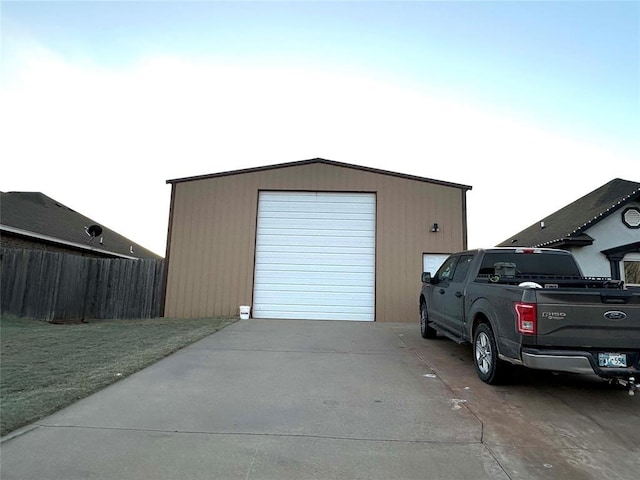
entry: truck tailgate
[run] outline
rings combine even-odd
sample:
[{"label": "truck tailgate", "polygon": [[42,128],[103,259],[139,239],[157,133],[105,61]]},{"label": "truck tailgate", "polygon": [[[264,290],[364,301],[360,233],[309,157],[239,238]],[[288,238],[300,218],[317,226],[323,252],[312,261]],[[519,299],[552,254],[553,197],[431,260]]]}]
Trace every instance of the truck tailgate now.
[{"label": "truck tailgate", "polygon": [[558,290],[545,289],[536,291],[537,311],[537,345],[552,347],[588,347],[596,349],[640,349],[640,294],[627,290],[600,289]]}]

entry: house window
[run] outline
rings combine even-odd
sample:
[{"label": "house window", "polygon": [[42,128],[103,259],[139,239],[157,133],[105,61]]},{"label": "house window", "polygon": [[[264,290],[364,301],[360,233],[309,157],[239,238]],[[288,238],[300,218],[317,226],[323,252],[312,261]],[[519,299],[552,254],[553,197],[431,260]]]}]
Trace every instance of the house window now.
[{"label": "house window", "polygon": [[626,285],[633,286],[640,286],[640,254],[629,254],[625,256],[622,262],[622,271],[623,279]]}]

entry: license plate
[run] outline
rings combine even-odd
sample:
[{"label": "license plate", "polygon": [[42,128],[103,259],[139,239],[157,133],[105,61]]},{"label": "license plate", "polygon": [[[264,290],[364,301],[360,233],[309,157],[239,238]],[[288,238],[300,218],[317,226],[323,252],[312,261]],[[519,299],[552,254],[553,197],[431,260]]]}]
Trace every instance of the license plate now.
[{"label": "license plate", "polygon": [[614,353],[598,353],[598,363],[600,367],[610,367],[614,368],[627,367],[627,359],[626,354]]}]

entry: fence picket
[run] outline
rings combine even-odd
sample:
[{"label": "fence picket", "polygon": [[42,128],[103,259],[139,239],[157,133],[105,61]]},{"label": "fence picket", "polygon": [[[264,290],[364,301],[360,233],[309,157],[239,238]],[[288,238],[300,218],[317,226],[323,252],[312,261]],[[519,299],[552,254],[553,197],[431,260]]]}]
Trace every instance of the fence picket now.
[{"label": "fence picket", "polygon": [[0,274],[1,284],[0,313],[19,316],[44,319],[49,321],[109,318],[119,319],[134,318],[152,318],[160,315],[164,270],[164,260],[143,259],[134,260],[84,257],[56,252],[0,248]]}]

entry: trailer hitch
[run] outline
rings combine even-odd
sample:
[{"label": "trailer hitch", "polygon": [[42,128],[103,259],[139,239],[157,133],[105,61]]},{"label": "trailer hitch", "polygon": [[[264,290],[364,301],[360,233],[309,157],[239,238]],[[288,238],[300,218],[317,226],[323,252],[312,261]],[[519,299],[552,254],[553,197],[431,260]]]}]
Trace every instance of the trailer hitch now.
[{"label": "trailer hitch", "polygon": [[636,391],[640,388],[640,383],[637,383],[635,377],[631,376],[627,379],[623,378],[619,378],[611,379],[611,383],[616,385],[620,385],[628,388],[628,392],[629,396],[634,396]]}]

